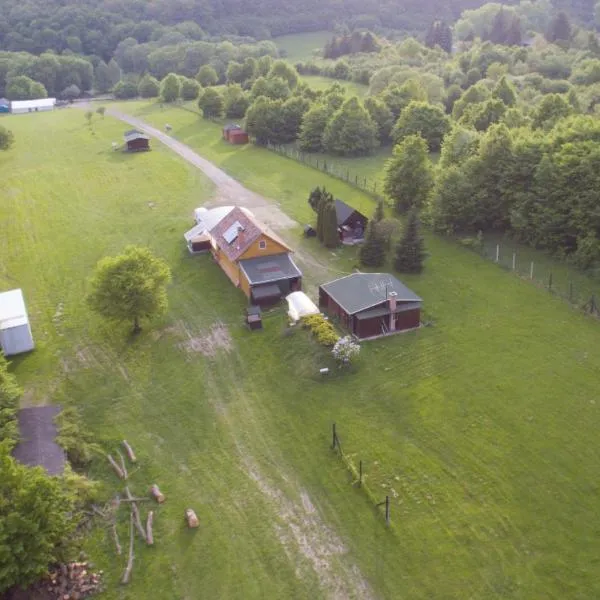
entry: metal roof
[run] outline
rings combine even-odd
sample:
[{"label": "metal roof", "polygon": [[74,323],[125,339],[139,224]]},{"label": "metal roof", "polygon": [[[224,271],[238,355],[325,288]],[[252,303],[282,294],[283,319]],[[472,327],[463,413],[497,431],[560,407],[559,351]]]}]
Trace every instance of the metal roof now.
[{"label": "metal roof", "polygon": [[0,293],[0,330],[8,329],[29,323],[22,291],[21,289],[15,289],[6,292]]},{"label": "metal roof", "polygon": [[139,131],[134,129],[135,130],[130,130],[124,133],[124,138],[126,142],[132,141],[136,139],[145,139],[149,141],[150,137],[142,132]]},{"label": "metal roof", "polygon": [[11,101],[11,110],[26,109],[31,109],[49,107],[53,107],[56,103],[56,98],[44,98],[40,99],[17,101]]},{"label": "metal roof", "polygon": [[57,430],[54,419],[61,411],[61,406],[40,406],[21,409],[18,413],[18,419],[20,435],[20,440],[13,452],[14,458],[26,466],[41,466],[51,475],[60,475],[64,472],[65,460],[65,452],[55,441]]},{"label": "metal roof", "polygon": [[335,199],[335,207],[336,211],[337,225],[340,226],[346,223],[346,222],[353,213],[357,212],[363,216],[366,220],[366,217],[356,209],[348,205],[339,199]]},{"label": "metal roof", "polygon": [[268,283],[302,276],[301,272],[289,254],[281,254],[277,255],[267,256],[243,260],[239,262],[240,266],[251,285]]},{"label": "metal roof", "polygon": [[325,292],[348,314],[354,314],[376,306],[387,300],[391,292],[396,292],[396,302],[422,302],[421,298],[392,275],[384,273],[355,273],[319,286]]}]

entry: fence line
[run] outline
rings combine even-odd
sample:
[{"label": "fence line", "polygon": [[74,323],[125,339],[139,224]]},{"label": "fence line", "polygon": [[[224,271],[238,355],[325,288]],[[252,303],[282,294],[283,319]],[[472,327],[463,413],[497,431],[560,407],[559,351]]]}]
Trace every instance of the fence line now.
[{"label": "fence line", "polygon": [[332,443],[331,447],[333,451],[337,451],[344,464],[353,477],[352,486],[356,485],[364,491],[373,504],[379,514],[381,514],[380,507],[385,507],[384,512],[385,523],[388,527],[392,526],[391,519],[391,502],[388,494],[382,502],[378,502],[377,498],[370,488],[366,485],[364,480],[363,461],[360,459],[358,469],[352,461],[344,452],[342,448],[341,442],[337,433],[336,423],[332,423]]},{"label": "fence line", "polygon": [[352,171],[348,168],[335,162],[335,160],[324,158],[322,157],[318,158],[309,153],[304,152],[292,147],[274,144],[269,142],[265,147],[271,151],[316,169],[329,175],[345,182],[354,187],[367,193],[377,200],[383,200],[382,189],[382,185],[374,179],[364,176]]}]

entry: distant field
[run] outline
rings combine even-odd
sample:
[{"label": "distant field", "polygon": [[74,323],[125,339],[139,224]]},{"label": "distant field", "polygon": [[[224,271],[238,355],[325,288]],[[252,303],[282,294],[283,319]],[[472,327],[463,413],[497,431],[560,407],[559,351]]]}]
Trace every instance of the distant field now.
[{"label": "distant field", "polygon": [[368,86],[358,83],[347,81],[343,81],[321,76],[304,75],[300,78],[316,90],[322,90],[331,86],[332,84],[337,83],[346,89],[348,95],[355,95],[362,98],[367,95],[368,90]]},{"label": "distant field", "polygon": [[[125,558],[116,556],[105,526],[98,527],[86,547],[94,562],[106,572],[107,600],[224,598],[231,600],[357,598],[428,600],[580,600],[600,597],[597,563],[600,490],[596,482],[600,462],[598,389],[600,325],[547,294],[445,239],[427,236],[428,259],[423,275],[402,277],[424,300],[428,328],[363,345],[357,372],[320,377],[317,370],[330,360],[299,328],[287,329],[284,309],[267,314],[263,332],[251,333],[241,324],[245,300],[208,257],[189,257],[181,240],[193,207],[209,200],[214,188],[154,140],[152,152],[128,157],[109,149],[127,127],[111,119],[97,120],[94,135],[85,127],[83,114],[71,109],[61,112],[7,118],[18,140],[15,149],[0,155],[0,224],[9,241],[3,252],[1,280],[24,288],[38,350],[13,362],[15,372],[27,391],[25,401],[73,403],[82,408],[86,424],[108,451],[126,437],[135,448],[141,466],[129,482],[135,494],[143,495],[148,484],[156,481],[167,494],[167,502],[157,510],[154,549],[137,544],[131,585],[118,586]],[[317,183],[370,214],[374,201],[340,181],[260,148],[230,146],[221,140],[219,124],[202,121],[194,112],[135,101],[119,106],[161,128],[170,122],[173,134],[256,191],[276,200],[286,212],[303,223],[315,218],[306,201],[308,189]],[[131,242],[148,245],[173,268],[169,313],[134,340],[91,314],[84,303],[86,279],[97,259]],[[390,531],[329,448],[331,424],[335,420],[345,450],[354,462],[363,459],[367,481],[377,498],[392,497],[392,527]],[[329,252],[292,230],[289,241],[319,267],[306,266],[307,276],[329,270],[331,279],[358,264],[353,248]],[[102,458],[92,468],[108,498],[122,488]],[[183,528],[183,509],[194,506],[202,523],[195,533]],[[210,331],[220,322],[230,336],[216,344]],[[127,517],[121,510],[121,543],[127,539]],[[193,348],[214,340],[205,354]]]},{"label": "distant field", "polygon": [[318,31],[309,33],[293,34],[277,37],[273,40],[279,49],[285,52],[285,57],[292,62],[307,61],[313,59],[315,50],[322,50],[325,45],[332,37],[333,33],[326,31]]}]

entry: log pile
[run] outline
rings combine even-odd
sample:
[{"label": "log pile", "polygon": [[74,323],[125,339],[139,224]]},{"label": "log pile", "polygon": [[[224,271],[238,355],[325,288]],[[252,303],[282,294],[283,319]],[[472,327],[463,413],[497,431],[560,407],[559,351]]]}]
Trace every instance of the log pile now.
[{"label": "log pile", "polygon": [[185,512],[185,518],[187,522],[189,528],[197,528],[199,525],[199,521],[197,516],[194,510],[190,508],[188,508]]},{"label": "log pile", "polygon": [[60,565],[56,570],[50,572],[48,579],[47,590],[52,596],[58,600],[81,600],[88,597],[93,594],[101,591],[101,577],[102,571],[96,573],[92,571],[88,562],[74,562]]},{"label": "log pile", "polygon": [[165,497],[163,493],[162,494],[160,490],[158,486],[159,485],[153,484],[150,489],[150,492],[152,496],[158,503],[162,503],[165,501]]}]

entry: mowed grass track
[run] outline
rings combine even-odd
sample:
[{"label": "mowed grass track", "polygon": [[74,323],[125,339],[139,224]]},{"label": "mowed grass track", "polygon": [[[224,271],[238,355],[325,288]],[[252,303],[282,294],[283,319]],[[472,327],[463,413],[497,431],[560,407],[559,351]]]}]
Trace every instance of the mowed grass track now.
[{"label": "mowed grass track", "polygon": [[[101,528],[89,545],[110,579],[107,598],[316,598],[333,594],[307,565],[311,561],[280,537],[292,515],[264,490],[279,490],[292,500],[304,490],[331,531],[342,538],[348,562],[357,565],[377,597],[441,599],[453,598],[576,599],[599,596],[598,529],[598,387],[600,330],[598,323],[570,309],[561,302],[442,239],[427,239],[431,256],[423,276],[404,278],[424,299],[433,327],[364,345],[359,372],[322,381],[314,375],[327,358],[298,330],[285,336],[283,310],[265,319],[265,331],[251,335],[240,325],[244,301],[208,258],[186,256],[180,239],[192,207],[210,194],[210,188],[183,164],[155,146],[154,152],[128,158],[104,152],[125,126],[98,120],[96,140],[85,128],[82,115],[74,112],[8,119],[19,141],[16,149],[0,157],[0,167],[12,183],[0,183],[2,230],[11,232],[11,250],[5,262],[4,281],[24,288],[32,311],[34,333],[47,332],[42,350],[15,362],[20,381],[36,390],[35,397],[80,404],[88,424],[108,448],[126,436],[135,447],[143,468],[132,476],[131,487],[141,494],[147,484],[156,480],[170,497],[157,516],[155,549],[137,548],[133,583],[120,591],[114,586],[123,566]],[[134,341],[90,315],[82,301],[86,276],[98,258],[129,242],[145,243],[169,261],[174,272],[169,315]],[[219,126],[176,119],[180,111],[147,109],[145,116],[159,126],[169,121],[175,136],[264,194],[281,201],[282,207],[298,219],[307,220],[306,189],[320,181],[339,194],[355,192],[313,170],[254,148],[233,148],[219,141]],[[328,447],[331,422],[336,420],[345,451],[364,462],[370,488],[392,496],[393,530],[388,531]],[[223,321],[232,336],[231,348],[207,357],[182,348],[189,336],[204,337],[216,321]],[[196,507],[203,525],[194,535],[182,529],[182,511],[188,504]],[[118,489],[117,482],[100,461],[94,470],[111,494]],[[335,266],[348,271],[356,258],[343,252]],[[61,178],[29,177],[44,164]],[[348,199],[372,209],[369,198],[356,195]],[[19,198],[37,198],[30,211]],[[257,486],[251,475],[258,473],[268,486]],[[334,553],[330,560],[334,574],[341,566]],[[40,126],[49,132],[46,143],[37,136]],[[63,317],[57,317],[55,304],[64,303]],[[82,193],[71,192],[76,179]],[[148,194],[157,206],[148,208]]]}]

